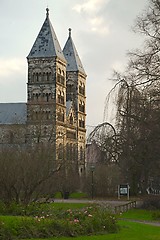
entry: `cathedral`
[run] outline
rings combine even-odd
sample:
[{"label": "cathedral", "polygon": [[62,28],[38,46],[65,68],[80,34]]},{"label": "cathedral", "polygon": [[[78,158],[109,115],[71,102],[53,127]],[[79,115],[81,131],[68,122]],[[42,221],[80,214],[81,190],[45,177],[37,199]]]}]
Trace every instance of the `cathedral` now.
[{"label": "cathedral", "polygon": [[78,170],[81,174],[85,167],[86,129],[85,125],[86,117],[86,74],[71,36],[71,29],[69,29],[69,35],[63,50],[61,48],[49,17],[49,10],[47,7],[46,12],[46,18],[27,58],[28,66],[27,99],[27,103],[0,103],[0,147],[18,146],[25,147],[26,145],[43,144],[47,145],[47,144],[51,143],[54,150],[54,156],[56,160],[64,158],[73,161],[77,161]]}]

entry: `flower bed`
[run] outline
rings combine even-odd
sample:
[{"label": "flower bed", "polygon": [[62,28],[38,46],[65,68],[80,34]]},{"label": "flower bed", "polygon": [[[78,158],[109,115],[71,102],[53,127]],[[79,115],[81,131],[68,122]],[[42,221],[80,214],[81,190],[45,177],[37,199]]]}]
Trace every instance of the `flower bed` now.
[{"label": "flower bed", "polygon": [[54,236],[69,236],[90,235],[100,233],[109,233],[116,232],[118,228],[116,222],[114,215],[110,214],[106,209],[99,207],[95,206],[91,206],[83,209],[79,209],[75,210],[71,209],[65,210],[53,210],[49,213],[50,212],[42,212],[38,215],[27,217],[14,217],[6,216],[0,217],[0,239],[12,239],[17,238],[15,239],[30,238],[44,238]]}]

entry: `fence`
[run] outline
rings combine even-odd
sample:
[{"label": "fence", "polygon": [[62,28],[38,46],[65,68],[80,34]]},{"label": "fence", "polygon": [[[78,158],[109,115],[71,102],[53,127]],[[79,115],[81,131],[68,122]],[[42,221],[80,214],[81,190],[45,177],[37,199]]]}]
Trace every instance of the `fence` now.
[{"label": "fence", "polygon": [[134,201],[121,205],[115,207],[114,210],[115,213],[125,212],[133,208],[136,208],[136,201]]}]

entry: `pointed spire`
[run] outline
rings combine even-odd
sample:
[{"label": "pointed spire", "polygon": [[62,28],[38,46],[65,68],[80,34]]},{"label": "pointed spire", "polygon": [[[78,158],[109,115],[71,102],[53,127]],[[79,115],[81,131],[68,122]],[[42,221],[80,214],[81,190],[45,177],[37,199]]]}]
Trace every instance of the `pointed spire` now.
[{"label": "pointed spire", "polygon": [[69,30],[69,37],[71,37],[71,33],[72,29],[71,28],[67,29]]},{"label": "pointed spire", "polygon": [[53,57],[58,57],[65,62],[66,62],[66,60],[64,56],[58,40],[52,25],[49,18],[49,9],[47,6],[46,11],[46,18],[38,35],[28,56],[27,58]]},{"label": "pointed spire", "polygon": [[84,74],[86,75],[85,71],[82,64],[77,51],[72,39],[71,34],[71,28],[69,28],[69,36],[65,45],[63,51],[65,58],[67,61],[67,71],[79,71]]},{"label": "pointed spire", "polygon": [[46,11],[46,18],[50,17],[49,16],[49,8],[47,6]]}]

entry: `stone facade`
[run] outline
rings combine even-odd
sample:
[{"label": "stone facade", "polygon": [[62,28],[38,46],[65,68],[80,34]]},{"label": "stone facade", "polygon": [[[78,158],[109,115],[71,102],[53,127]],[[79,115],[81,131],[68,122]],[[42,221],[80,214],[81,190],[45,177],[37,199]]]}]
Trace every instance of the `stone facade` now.
[{"label": "stone facade", "polygon": [[23,144],[52,143],[55,159],[68,159],[72,161],[77,161],[79,172],[83,172],[85,166],[86,132],[85,124],[86,116],[86,96],[85,92],[86,80],[86,75],[71,36],[71,29],[69,29],[69,36],[63,51],[62,51],[51,23],[49,17],[49,9],[47,9],[46,18],[44,23],[29,54],[27,58],[28,64],[27,102],[28,103],[21,103],[21,110],[19,109],[20,105],[18,104],[0,104],[0,132],[1,136],[0,143],[1,147],[5,145]]}]

